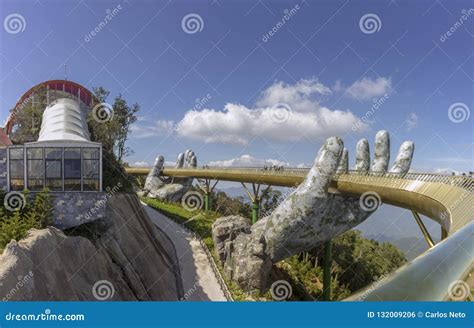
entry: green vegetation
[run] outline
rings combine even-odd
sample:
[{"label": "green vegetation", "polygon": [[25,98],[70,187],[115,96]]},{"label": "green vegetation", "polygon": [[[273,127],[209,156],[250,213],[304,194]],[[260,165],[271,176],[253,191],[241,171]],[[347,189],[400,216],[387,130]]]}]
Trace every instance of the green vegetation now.
[{"label": "green vegetation", "polygon": [[[351,230],[333,239],[332,285],[332,300],[338,300],[343,299],[362,288],[390,273],[406,262],[403,253],[394,246],[388,243],[382,243],[364,238],[359,230]],[[322,264],[324,260],[324,248],[320,247],[290,258],[278,264],[279,268],[290,276],[294,280],[304,285],[307,292],[315,299],[322,299],[322,279],[323,275]]]},{"label": "green vegetation", "polygon": [[[131,149],[125,146],[131,126],[137,119],[136,114],[140,109],[139,104],[128,105],[125,99],[121,95],[117,95],[111,105],[112,109],[109,113],[107,108],[101,106],[95,115],[105,119],[99,121],[95,119],[93,113],[89,113],[88,122],[91,140],[102,143],[103,151],[103,184],[104,188],[113,188],[121,184],[121,188],[120,192],[132,192],[135,179],[127,174],[124,169],[123,157],[132,153]],[[93,88],[94,95],[98,103],[106,103],[110,92],[102,87]]]},{"label": "green vegetation", "polygon": [[[211,203],[216,212],[222,216],[236,215],[240,215],[244,217],[251,217],[252,213],[250,202],[246,201],[244,197],[237,197],[233,198],[228,196],[224,191],[211,192]],[[260,207],[260,217],[263,217],[267,213],[271,213],[274,208],[278,205],[282,196],[281,192],[270,187],[261,194]]]},{"label": "green vegetation", "polygon": [[[333,240],[332,289],[332,300],[339,300],[347,297],[361,288],[379,279],[399,267],[406,261],[402,252],[389,243],[382,243],[362,237],[360,231],[351,230]],[[246,204],[240,199],[233,199],[221,192],[217,192],[213,203],[218,212],[211,211],[207,214],[203,211],[190,212],[183,208],[180,204],[164,202],[148,198],[142,198],[142,201],[180,224],[184,225],[194,231],[202,238],[214,257],[216,263],[221,266],[214,252],[214,245],[212,239],[212,224],[215,220],[223,215],[238,215],[245,211],[245,205],[238,204]],[[322,300],[322,277],[323,273],[322,264],[324,260],[323,248],[320,247],[282,261],[276,265],[273,280],[284,279],[290,282],[293,288],[293,295],[292,300]],[[235,283],[226,280],[235,300],[248,300],[252,298],[237,287]],[[278,198],[270,196],[267,200],[269,209],[278,204]],[[254,295],[254,297],[261,297],[271,299],[270,292],[263,295]],[[232,213],[231,209],[237,211]]]},{"label": "green vegetation", "polygon": [[[2,205],[7,201],[11,206],[0,206],[0,252],[3,252],[4,247],[12,240],[18,241],[26,236],[28,231],[32,228],[42,229],[51,223],[53,209],[51,197],[48,190],[46,189],[31,196],[26,190],[20,195],[14,195],[5,200],[6,194],[0,191],[0,200]],[[8,207],[19,210],[9,211]],[[17,197],[15,200],[11,197]]]}]

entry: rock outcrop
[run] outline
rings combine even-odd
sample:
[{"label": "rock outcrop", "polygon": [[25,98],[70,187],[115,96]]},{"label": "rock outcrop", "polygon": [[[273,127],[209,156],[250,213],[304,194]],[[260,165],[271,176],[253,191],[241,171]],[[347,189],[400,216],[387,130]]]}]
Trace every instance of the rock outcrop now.
[{"label": "rock outcrop", "polygon": [[50,301],[117,300],[139,300],[144,301],[159,300],[168,301],[179,300],[183,295],[182,282],[179,273],[178,261],[172,242],[151,223],[135,195],[122,195],[114,195],[107,203],[107,219],[96,221],[94,227],[90,227],[99,237],[92,241],[83,237],[66,236],[62,231],[52,227],[40,230],[31,229],[26,238],[18,242],[13,241],[8,244],[0,258],[0,297],[4,300]]},{"label": "rock outcrop", "polygon": [[[164,156],[158,156],[155,161],[154,166],[147,176],[145,183],[144,188],[138,192],[138,195],[166,201],[175,202],[179,201],[190,188],[192,186],[193,178],[182,178],[184,179],[174,178],[172,181],[168,181],[160,174],[164,164]],[[176,163],[176,168],[193,168],[197,167],[197,160],[196,156],[192,150],[186,150],[185,152],[179,154]]]},{"label": "rock outcrop", "polygon": [[[379,204],[370,208],[362,206],[367,200],[345,195],[328,193],[328,188],[334,174],[347,172],[348,162],[348,154],[341,139],[334,137],[328,139],[319,151],[313,166],[304,181],[268,216],[260,220],[251,227],[243,223],[245,219],[225,217],[217,220],[213,226],[213,239],[227,276],[238,283],[245,290],[263,290],[267,287],[267,281],[272,265],[286,258],[314,248],[363,222],[375,211]],[[387,171],[389,160],[389,134],[385,131],[381,131],[376,134],[375,153],[372,170],[382,173]],[[398,174],[405,174],[409,169],[414,149],[413,142],[404,142],[401,147],[395,164],[390,172]],[[367,139],[362,139],[357,145],[356,168],[366,171],[371,164]],[[230,223],[235,220],[235,224]]]}]

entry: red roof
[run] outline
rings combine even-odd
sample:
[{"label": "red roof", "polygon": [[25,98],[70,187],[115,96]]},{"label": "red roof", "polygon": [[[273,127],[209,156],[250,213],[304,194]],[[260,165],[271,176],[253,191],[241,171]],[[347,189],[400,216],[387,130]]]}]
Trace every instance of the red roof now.
[{"label": "red roof", "polygon": [[7,146],[12,145],[12,143],[7,135],[4,131],[4,130],[0,128],[0,147],[2,147],[2,148]]},{"label": "red roof", "polygon": [[[22,103],[32,94],[38,89],[42,87],[49,87],[50,90],[62,90],[76,96],[80,96],[81,101],[85,103],[90,106],[95,100],[93,93],[86,88],[79,84],[75,82],[66,80],[50,80],[38,84],[29,89],[18,101],[13,109],[11,114],[16,112],[20,108]],[[5,123],[4,128],[7,133],[11,133],[13,129],[13,125],[15,124],[15,115],[10,115]]]}]

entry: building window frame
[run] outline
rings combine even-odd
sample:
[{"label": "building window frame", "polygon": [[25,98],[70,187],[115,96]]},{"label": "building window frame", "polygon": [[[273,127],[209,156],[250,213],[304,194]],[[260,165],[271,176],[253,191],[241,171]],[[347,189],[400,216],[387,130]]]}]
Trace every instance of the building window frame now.
[{"label": "building window frame", "polygon": [[[41,174],[42,178],[42,185],[41,189],[36,188],[31,192],[37,192],[44,188],[48,188],[52,193],[57,192],[102,192],[102,179],[103,175],[102,168],[102,146],[33,146],[35,145],[28,146],[23,145],[21,146],[11,146],[7,148],[7,159],[8,163],[7,170],[7,191],[30,189],[30,177],[35,175],[30,173],[28,169],[30,160],[41,161],[43,170]],[[66,151],[72,149],[79,153],[80,157],[74,159],[80,161],[79,166],[80,174],[75,178],[80,182],[80,187],[75,190],[66,190],[65,182],[68,178],[65,161],[74,160],[67,158]],[[22,176],[15,179],[23,181],[20,187],[12,185],[12,164],[22,166]],[[48,166],[54,165],[50,163],[56,163],[55,165],[59,165],[60,176],[48,177],[47,171]],[[28,156],[31,149],[41,149],[42,158],[31,158]],[[60,156],[56,156],[53,158],[47,158],[47,150],[53,149],[59,152]],[[85,169],[86,161],[91,162],[89,166],[95,171],[90,175],[86,175]],[[23,156],[11,156],[11,152],[15,149],[21,149]],[[47,184],[48,180],[62,181],[54,188]],[[89,186],[94,186],[91,188],[87,188],[86,183],[89,182]],[[84,155],[89,150],[91,155]]]},{"label": "building window frame", "polygon": [[[42,147],[25,147],[26,159],[26,183],[25,185],[28,190],[33,191],[39,191],[45,188],[45,165],[44,148]],[[40,170],[42,171],[40,175],[38,174],[32,179],[30,175],[30,162],[40,162],[41,166]],[[32,189],[30,185],[31,180],[34,180],[41,180],[41,185],[39,189],[38,188]],[[41,156],[32,156],[35,158],[30,158],[30,150],[41,150]]]},{"label": "building window frame", "polygon": [[[18,191],[22,190],[26,188],[26,167],[25,163],[26,157],[25,153],[25,149],[22,145],[21,147],[8,147],[7,157],[8,161],[8,168],[7,166],[8,171],[7,175],[8,179],[8,191]],[[19,164],[22,169],[20,170],[22,173],[22,178],[16,176],[16,174],[13,178],[13,180],[22,180],[21,187],[13,187],[12,182],[12,164]],[[18,158],[12,157],[12,151],[18,150],[19,148],[22,152],[22,157],[18,156]],[[16,168],[15,171],[19,171]]]}]

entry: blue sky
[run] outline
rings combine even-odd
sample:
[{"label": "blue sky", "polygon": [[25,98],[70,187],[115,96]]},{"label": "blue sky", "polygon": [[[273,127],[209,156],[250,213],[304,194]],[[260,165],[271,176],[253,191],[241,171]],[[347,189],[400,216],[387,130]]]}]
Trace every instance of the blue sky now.
[{"label": "blue sky", "polygon": [[[30,87],[45,80],[64,78],[63,64],[67,64],[68,78],[87,87],[104,86],[114,96],[120,93],[131,103],[141,104],[140,119],[134,126],[129,145],[136,152],[127,159],[130,163],[144,162],[151,163],[158,154],[164,155],[167,161],[174,161],[179,152],[191,147],[197,153],[199,164],[261,164],[270,159],[291,165],[311,164],[324,138],[336,134],[344,138],[353,165],[355,141],[366,136],[372,144],[378,129],[389,129],[392,139],[392,159],[404,139],[414,140],[416,147],[412,168],[417,172],[448,168],[463,172],[473,169],[473,127],[470,112],[473,107],[473,14],[471,1],[257,1],[93,1],[1,0],[0,7],[3,27],[0,31],[0,119],[4,120],[17,99]],[[4,24],[10,14],[19,14],[24,20],[18,33],[11,33]],[[187,34],[181,23],[189,13],[197,17],[197,29]],[[102,27],[98,27],[115,8],[115,15]],[[448,114],[451,106],[457,115],[451,119]],[[366,26],[359,24],[369,18]],[[362,117],[366,122],[356,125]],[[99,29],[94,37],[90,32]]]}]

